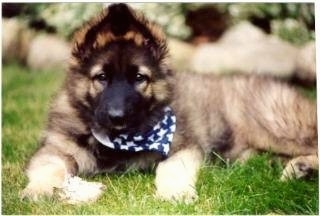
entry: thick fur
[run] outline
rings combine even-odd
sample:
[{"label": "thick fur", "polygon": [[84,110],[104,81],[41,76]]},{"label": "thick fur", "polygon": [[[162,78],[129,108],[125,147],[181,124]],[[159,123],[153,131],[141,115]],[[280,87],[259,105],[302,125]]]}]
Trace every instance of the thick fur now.
[{"label": "thick fur", "polygon": [[[117,4],[111,6],[86,24],[75,34],[72,55],[65,83],[53,102],[49,115],[48,124],[41,141],[41,146],[31,159],[26,171],[29,178],[29,182],[22,195],[36,199],[41,195],[52,195],[54,187],[60,187],[67,175],[90,174],[125,170],[134,167],[145,169],[156,165],[156,196],[168,200],[176,199],[190,201],[197,197],[195,186],[198,171],[204,158],[214,151],[227,159],[243,161],[255,152],[269,151],[291,158],[281,178],[285,180],[295,176],[300,177],[306,175],[309,170],[318,168],[316,107],[314,103],[303,97],[292,87],[265,77],[251,76],[239,76],[217,77],[213,75],[200,75],[184,73],[174,73],[169,69],[165,36],[157,26],[145,19],[142,15],[123,4]],[[91,135],[91,128],[99,128],[111,136],[121,132],[131,133],[144,132],[154,125],[162,115],[162,110],[165,105],[170,105],[177,117],[177,128],[169,155],[166,159],[154,152],[142,152],[136,153],[113,150],[103,146]]]}]

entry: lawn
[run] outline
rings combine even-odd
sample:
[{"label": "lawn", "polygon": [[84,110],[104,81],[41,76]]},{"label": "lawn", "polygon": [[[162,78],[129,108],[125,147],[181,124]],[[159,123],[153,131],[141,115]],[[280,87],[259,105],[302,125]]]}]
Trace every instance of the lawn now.
[{"label": "lawn", "polygon": [[32,71],[17,65],[4,65],[2,76],[2,214],[9,214],[311,214],[318,215],[318,175],[315,174],[306,180],[295,180],[285,183],[278,181],[282,168],[280,161],[269,154],[254,157],[244,165],[234,164],[226,164],[220,161],[207,163],[202,167],[196,189],[199,193],[199,198],[195,203],[188,205],[181,203],[172,203],[158,200],[153,197],[155,187],[153,181],[155,173],[140,173],[135,171],[128,173],[107,176],[101,175],[86,179],[103,182],[107,187],[104,194],[96,203],[79,205],[75,206],[62,203],[52,198],[35,203],[28,201],[20,201],[18,192],[27,184],[27,179],[23,173],[24,167],[28,159],[37,147],[37,141],[41,135],[41,130],[45,124],[50,98],[60,86],[64,76],[61,71]]}]

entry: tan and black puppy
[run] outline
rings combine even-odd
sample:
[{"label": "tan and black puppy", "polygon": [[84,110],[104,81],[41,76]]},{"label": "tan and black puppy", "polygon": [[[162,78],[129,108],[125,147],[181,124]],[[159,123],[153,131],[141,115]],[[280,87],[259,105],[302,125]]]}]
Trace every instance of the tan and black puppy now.
[{"label": "tan and black puppy", "polygon": [[[41,141],[41,146],[31,159],[26,171],[30,182],[23,191],[22,196],[36,199],[41,195],[52,195],[55,188],[63,188],[71,176],[126,170],[132,167],[145,169],[156,165],[156,195],[161,199],[190,201],[196,197],[195,185],[198,171],[205,157],[213,151],[232,160],[244,160],[253,153],[260,151],[271,151],[291,158],[282,175],[283,180],[293,177],[303,177],[309,170],[318,168],[316,105],[303,97],[294,89],[282,83],[266,78],[254,76],[240,76],[218,77],[211,75],[200,75],[183,73],[175,74],[169,68],[165,36],[157,25],[153,24],[124,4],[114,4],[102,11],[102,13],[87,23],[75,34],[71,59],[63,87],[54,100],[49,113],[48,123]],[[84,197],[81,201],[87,201],[91,197],[88,193],[88,199]]]}]

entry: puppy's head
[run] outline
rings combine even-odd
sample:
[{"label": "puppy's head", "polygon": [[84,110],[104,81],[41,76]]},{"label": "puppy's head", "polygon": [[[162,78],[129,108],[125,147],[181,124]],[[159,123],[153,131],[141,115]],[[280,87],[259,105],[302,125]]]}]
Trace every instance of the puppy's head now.
[{"label": "puppy's head", "polygon": [[69,73],[67,79],[72,88],[69,88],[72,93],[74,100],[91,110],[94,121],[96,124],[108,130],[117,131],[122,131],[134,129],[142,130],[144,126],[152,125],[156,119],[155,114],[170,101],[170,87],[167,80],[170,73],[167,63],[167,50],[165,37],[160,28],[147,20],[139,13],[134,11],[125,4],[114,4],[107,8],[99,15],[87,23],[75,34]]}]

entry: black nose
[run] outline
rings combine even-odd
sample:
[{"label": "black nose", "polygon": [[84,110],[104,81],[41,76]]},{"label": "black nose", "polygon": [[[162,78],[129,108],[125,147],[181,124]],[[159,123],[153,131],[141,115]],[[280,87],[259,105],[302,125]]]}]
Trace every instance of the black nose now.
[{"label": "black nose", "polygon": [[109,118],[112,123],[112,124],[117,125],[124,125],[125,121],[125,118],[124,111],[120,110],[110,109],[109,111],[108,109],[108,114]]}]

